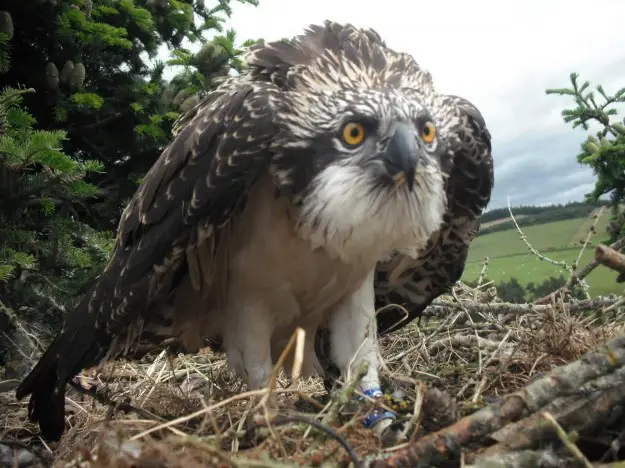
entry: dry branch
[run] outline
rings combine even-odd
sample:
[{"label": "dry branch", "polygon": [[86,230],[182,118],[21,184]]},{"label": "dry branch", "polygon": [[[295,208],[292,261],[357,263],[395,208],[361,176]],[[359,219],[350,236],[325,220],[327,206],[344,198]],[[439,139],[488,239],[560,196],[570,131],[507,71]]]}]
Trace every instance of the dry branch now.
[{"label": "dry branch", "polygon": [[554,451],[549,449],[534,451],[533,450],[513,451],[502,454],[497,454],[493,456],[487,456],[481,457],[472,464],[465,464],[464,468],[535,468],[539,467],[544,468],[560,468],[564,467],[571,468],[575,468],[570,456],[554,453]]},{"label": "dry branch", "polygon": [[[601,264],[596,258],[590,262],[580,271],[575,273],[575,277],[577,281],[581,281],[586,277],[596,268]],[[568,282],[566,285],[550,294],[543,297],[535,301],[534,300],[534,304],[544,304],[550,302],[552,297],[556,296],[566,290],[571,286]],[[609,246],[612,250],[619,251],[625,247],[625,236]]]},{"label": "dry branch", "polygon": [[[504,314],[513,314],[517,315],[533,313],[543,313],[553,309],[553,305],[531,304],[518,304],[501,302],[499,303],[473,303],[468,306],[472,312],[481,313]],[[619,298],[603,297],[597,297],[597,298],[564,303],[564,306],[569,313],[575,313],[599,309],[610,306],[618,302]],[[462,310],[464,304],[443,299],[438,299],[433,301],[430,309],[424,312],[424,314],[435,316],[447,315],[450,310]]]},{"label": "dry branch", "polygon": [[610,247],[601,244],[596,247],[595,254],[595,260],[601,264],[619,273],[620,273],[616,280],[618,283],[625,282],[625,255],[624,255]]},{"label": "dry branch", "polygon": [[[526,412],[534,413],[557,398],[571,394],[588,382],[610,374],[625,365],[625,335],[610,341],[596,351],[591,351],[575,362],[553,370],[549,375],[530,384],[525,388],[506,397],[502,401],[484,408],[448,427],[414,442],[407,447],[388,455],[371,461],[368,466],[373,467],[395,466],[428,467],[445,460],[459,457],[462,449],[475,442],[482,441],[507,424],[519,420]],[[618,395],[622,400],[624,390],[622,387]],[[620,382],[621,387],[625,384],[625,379]]]},{"label": "dry branch", "polygon": [[[566,427],[568,432],[572,430],[581,433],[597,430],[612,418],[622,416],[623,412],[618,403],[625,399],[625,368],[620,367],[616,372],[602,377],[581,387],[572,394],[555,399],[544,407],[542,411],[548,412],[554,416],[560,424]],[[541,413],[534,413],[529,416],[490,435],[500,443],[488,448],[484,453],[489,455],[514,450],[533,448],[550,436],[551,428],[539,423],[542,417]]]}]

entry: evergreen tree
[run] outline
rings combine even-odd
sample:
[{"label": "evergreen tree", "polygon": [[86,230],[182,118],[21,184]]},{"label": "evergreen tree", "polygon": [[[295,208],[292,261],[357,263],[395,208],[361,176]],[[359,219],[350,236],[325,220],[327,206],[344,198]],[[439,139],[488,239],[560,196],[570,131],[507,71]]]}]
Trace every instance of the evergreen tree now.
[{"label": "evergreen tree", "polygon": [[[99,176],[90,178],[100,189],[82,216],[87,215],[102,228],[114,229],[123,205],[135,190],[142,174],[148,170],[171,137],[171,126],[180,113],[196,102],[201,91],[212,88],[218,78],[241,66],[240,54],[245,50],[234,45],[234,31],[223,31],[223,23],[231,12],[230,0],[218,0],[212,8],[202,0],[40,0],[33,1],[9,0],[0,15],[0,32],[4,19],[11,23],[12,34],[0,33],[0,64],[13,60],[12,65],[0,73],[0,87],[21,85],[36,90],[23,101],[44,130],[63,129],[68,133],[62,149],[68,154],[101,161],[105,169]],[[173,50],[171,64],[184,64],[183,71],[169,84],[162,76],[168,64],[156,61],[157,54],[163,45]],[[203,46],[195,56],[182,47],[185,41]],[[255,5],[257,0],[237,0]],[[38,12],[33,14],[33,2]],[[208,42],[208,35],[216,35]]]},{"label": "evergreen tree", "polygon": [[[103,165],[97,160],[75,160],[61,151],[62,142],[67,138],[64,130],[48,131],[35,130],[36,118],[19,106],[24,95],[35,90],[6,88],[0,95],[0,305],[0,330],[5,331],[23,321],[30,322],[42,316],[53,329],[76,294],[87,286],[102,269],[109,256],[113,243],[112,232],[100,232],[79,221],[74,215],[78,207],[97,191],[97,187],[84,180],[88,174],[102,171]],[[10,355],[9,349],[0,350],[0,364],[3,356]],[[12,310],[19,313],[18,321]],[[15,344],[3,341],[6,346]]]},{"label": "evergreen tree", "polygon": [[597,201],[602,195],[610,195],[612,210],[612,221],[608,231],[613,241],[617,239],[623,232],[625,216],[620,206],[625,200],[625,126],[614,105],[625,102],[625,87],[620,89],[614,95],[608,95],[601,85],[596,86],[595,91],[588,90],[591,84],[587,81],[579,86],[577,73],[570,74],[571,88],[549,89],[545,93],[572,96],[577,107],[561,111],[565,122],[572,123],[573,128],[582,127],[585,131],[589,131],[589,123],[593,122],[598,123],[600,127],[594,136],[589,134],[586,139],[581,145],[581,150],[576,159],[582,164],[590,166],[597,177],[594,190],[585,197],[590,201]]},{"label": "evergreen tree", "polygon": [[[231,11],[230,0],[217,0],[211,9],[201,0],[6,0],[0,8],[0,114],[0,334],[0,378],[22,374],[29,365],[22,357],[34,351],[30,331],[44,340],[57,330],[63,315],[79,299],[108,260],[121,210],[141,179],[170,140],[172,123],[229,73],[242,70],[241,53],[256,40],[236,45],[236,32],[222,28]],[[163,78],[166,68],[175,65],[181,70],[170,82]],[[164,46],[171,51],[171,59],[165,63],[154,60]],[[197,43],[195,55],[182,46],[186,42]],[[255,5],[257,0],[237,0]]]}]

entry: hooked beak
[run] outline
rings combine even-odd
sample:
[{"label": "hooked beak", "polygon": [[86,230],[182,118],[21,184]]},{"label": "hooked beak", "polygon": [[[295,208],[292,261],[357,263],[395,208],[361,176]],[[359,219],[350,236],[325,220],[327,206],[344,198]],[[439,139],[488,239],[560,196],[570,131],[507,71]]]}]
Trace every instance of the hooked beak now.
[{"label": "hooked beak", "polygon": [[386,170],[388,174],[394,181],[397,187],[399,187],[406,183],[409,190],[412,191],[414,186],[416,169],[422,154],[422,149],[421,149],[415,128],[409,124],[403,122],[395,123],[394,133],[382,158]]}]

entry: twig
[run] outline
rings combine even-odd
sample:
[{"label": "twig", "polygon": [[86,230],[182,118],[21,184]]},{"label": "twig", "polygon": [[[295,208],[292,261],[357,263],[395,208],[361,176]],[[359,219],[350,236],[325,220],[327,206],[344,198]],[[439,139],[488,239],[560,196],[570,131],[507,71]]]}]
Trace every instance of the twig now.
[{"label": "twig", "polygon": [[564,429],[560,426],[553,416],[548,412],[541,412],[542,416],[548,421],[555,430],[559,438],[566,447],[573,455],[573,456],[585,466],[585,468],[593,468],[592,464],[590,463],[576,445],[571,440]]},{"label": "twig", "polygon": [[[521,315],[531,313],[543,313],[551,310],[552,305],[531,303],[525,304],[503,303],[472,303],[470,307],[472,311],[476,312],[498,314],[512,314]],[[567,303],[565,304],[566,310],[572,313],[587,311],[609,306],[617,302],[619,298],[598,297],[593,299]],[[462,305],[455,302],[442,299],[438,299],[433,301],[429,308],[432,309],[431,314],[436,314],[447,315],[440,312],[437,313],[437,309],[450,310],[458,310],[462,309]]]},{"label": "twig", "polygon": [[190,446],[209,453],[218,459],[227,466],[235,468],[239,467],[240,465],[217,448],[212,446],[201,440],[193,436],[169,436],[168,441],[184,446]]},{"label": "twig", "polygon": [[93,390],[86,389],[72,379],[67,383],[79,393],[83,395],[89,396],[103,405],[109,407],[109,412],[111,411],[134,412],[147,419],[154,419],[162,421],[167,421],[167,419],[144,409],[134,406],[127,402],[123,401],[116,401],[103,394]]},{"label": "twig", "polygon": [[[209,412],[229,404],[235,401],[255,396],[264,395],[266,391],[264,388],[259,390],[254,390],[241,393],[230,397],[219,402],[192,413],[158,425],[142,432],[131,437],[130,440],[136,440],[144,437],[156,431],[188,421]],[[282,389],[275,391],[279,393],[286,393],[294,391],[290,389]]]},{"label": "twig", "polygon": [[[558,419],[559,423],[570,431],[585,432],[591,433],[605,425],[606,420],[619,416],[619,408],[618,403],[625,398],[625,368],[621,367],[616,371],[589,382],[577,389],[573,389],[543,406],[540,411],[548,412]],[[512,450],[519,450],[531,448],[550,438],[549,428],[542,424],[543,416],[539,413],[534,413],[489,435],[499,443],[491,446],[484,450],[483,454],[500,454]]]},{"label": "twig", "polygon": [[586,237],[583,242],[577,258],[573,265],[571,274],[565,286],[570,289],[576,281],[582,287],[587,299],[590,299],[589,291],[589,287],[583,278],[579,278],[576,273],[580,263],[583,254],[585,250],[590,243],[593,237],[597,233],[596,227],[603,214],[605,208],[603,205],[594,216],[594,221],[588,230]]},{"label": "twig", "polygon": [[292,334],[287,344],[281,353],[276,364],[274,365],[271,376],[270,375],[269,385],[259,404],[260,405],[266,405],[269,400],[274,393],[277,387],[277,378],[289,354],[294,347],[296,347],[292,372],[293,376],[293,380],[297,380],[301,372],[301,364],[302,366],[301,355],[303,352],[303,342],[305,339],[305,334],[304,330],[298,327]]},{"label": "twig", "polygon": [[[600,265],[599,261],[595,258],[595,259],[587,264],[577,275],[578,280],[581,280],[588,276],[595,268]],[[543,304],[547,303],[551,301],[551,297],[563,291],[569,290],[566,284],[564,286],[553,292],[541,298],[534,301],[534,304]],[[625,236],[609,246],[611,248],[616,251],[619,251],[625,247]]]},{"label": "twig", "polygon": [[[401,434],[400,440],[413,440],[418,430],[418,422],[421,415],[421,409],[423,402],[426,389],[425,385],[421,383],[417,383],[415,386],[415,391],[416,395],[413,409],[413,413],[410,419],[406,424]],[[409,431],[411,434],[409,438],[408,436]]]},{"label": "twig", "polygon": [[292,372],[293,380],[296,381],[301,373],[302,359],[305,336],[305,331],[298,326],[292,334],[288,343],[281,353],[272,371],[269,382],[269,385],[257,406],[263,408],[268,429],[273,437],[277,441],[284,456],[286,456],[286,450],[278,435],[272,427],[271,420],[277,410],[275,402],[272,397],[275,395],[277,380],[279,374],[289,354],[294,347],[296,348],[294,355]]},{"label": "twig", "polygon": [[[482,370],[482,352],[480,344],[480,338],[476,330],[474,330],[474,335],[476,340],[478,355],[478,374],[481,374]],[[473,318],[470,313],[464,305],[460,300],[454,291],[452,291],[453,296],[456,300],[462,307],[468,319],[473,326],[474,324]]]},{"label": "twig", "polygon": [[[278,415],[272,419],[272,425],[279,426],[291,423],[302,423],[313,427],[325,433],[333,438],[346,450],[355,466],[360,468],[362,465],[362,461],[349,442],[335,430],[319,421],[299,415]],[[259,427],[263,427],[263,423],[257,422],[254,425],[250,426],[246,432],[246,437],[252,431]]]},{"label": "twig", "polygon": [[504,426],[505,424],[518,420],[525,411],[535,411],[554,399],[569,392],[573,388],[579,388],[587,382],[612,372],[625,364],[625,334],[608,342],[596,351],[591,351],[575,362],[555,369],[545,377],[531,383],[523,389],[510,395],[497,403],[486,407],[444,429],[429,435],[390,455],[380,455],[368,465],[375,468],[387,466],[404,466],[423,467],[430,466],[450,457],[458,457],[462,448],[472,441],[479,440]]},{"label": "twig", "polygon": [[[509,330],[506,334],[484,364],[482,368],[480,368],[477,375],[482,377],[480,383],[476,388],[473,396],[471,400],[474,404],[478,399],[487,381],[485,375],[482,375],[484,371],[490,363],[494,361],[504,346],[507,342],[513,330]],[[508,353],[508,357],[512,354]]]},{"label": "twig", "polygon": [[323,417],[323,422],[328,425],[335,423],[338,419],[341,408],[351,401],[354,391],[366,374],[368,370],[368,363],[364,360],[360,365],[356,372],[344,387],[335,389],[331,397],[331,401],[329,405],[327,414]]},{"label": "twig", "polygon": [[518,224],[512,212],[512,209],[510,203],[510,199],[509,196],[507,200],[508,204],[508,210],[511,218],[517,230],[520,235],[521,239],[532,253],[540,259],[552,264],[556,266],[560,266],[570,272],[571,268],[566,262],[562,261],[556,261],[549,258],[543,255],[534,248],[530,243]]},{"label": "twig", "polygon": [[451,336],[446,336],[430,344],[430,350],[435,352],[450,345],[469,347],[475,347],[492,349],[495,355],[503,344],[503,342],[498,342],[477,336],[459,334]]},{"label": "twig", "polygon": [[476,287],[474,290],[474,294],[473,299],[476,300],[479,293],[479,289],[480,289],[484,281],[489,262],[489,257],[487,256],[484,260],[481,268]]},{"label": "twig", "polygon": [[533,450],[511,451],[501,454],[486,456],[481,455],[477,457],[473,465],[465,464],[465,468],[531,468],[542,467],[557,468],[569,466],[570,459],[555,453],[549,448],[544,450]]}]

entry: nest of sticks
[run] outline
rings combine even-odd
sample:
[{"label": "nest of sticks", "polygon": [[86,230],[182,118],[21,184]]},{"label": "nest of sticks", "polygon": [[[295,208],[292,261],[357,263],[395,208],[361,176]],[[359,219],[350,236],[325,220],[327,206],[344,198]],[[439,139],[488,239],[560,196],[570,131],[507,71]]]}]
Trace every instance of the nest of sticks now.
[{"label": "nest of sticks", "polygon": [[[458,282],[450,294],[439,298],[425,311],[425,317],[380,340],[381,372],[385,393],[382,402],[353,402],[360,373],[327,394],[320,378],[298,379],[277,371],[271,389],[246,392],[240,381],[229,373],[223,356],[206,351],[195,355],[168,356],[164,351],[135,362],[117,361],[82,373],[67,392],[66,405],[68,428],[60,443],[48,444],[38,436],[38,428],[27,420],[27,401],[15,402],[13,390],[0,393],[0,466],[39,467],[231,467],[342,466],[370,467],[393,466],[440,467],[623,467],[625,434],[625,297],[619,296],[575,300],[566,292],[573,283],[583,284],[583,277],[600,264],[625,273],[625,258],[618,252],[625,244],[625,240],[610,246],[597,246],[595,261],[579,272],[574,267],[569,284],[532,304],[503,303],[488,284],[472,289]],[[377,405],[387,406],[399,415],[392,432],[398,437],[389,445],[362,426],[362,419]],[[280,412],[260,417],[253,403],[270,392],[278,394]],[[295,335],[285,353],[296,351],[301,335]]]}]

